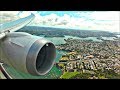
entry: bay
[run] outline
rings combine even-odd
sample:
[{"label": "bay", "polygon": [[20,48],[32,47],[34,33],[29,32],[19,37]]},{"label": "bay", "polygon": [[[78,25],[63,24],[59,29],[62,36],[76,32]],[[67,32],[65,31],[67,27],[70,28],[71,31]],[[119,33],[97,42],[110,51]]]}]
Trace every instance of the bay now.
[{"label": "bay", "polygon": [[[60,77],[62,73],[62,71],[55,66],[53,66],[53,67],[49,73],[45,75],[41,76],[31,76],[33,75],[23,73],[14,69],[14,68],[4,65],[4,66],[6,70],[11,76],[12,78],[21,79],[55,79]],[[40,37],[43,37],[48,40],[54,43],[56,45],[63,44],[67,43],[63,40],[66,39],[70,38],[77,39],[86,40],[90,40],[90,39],[94,41],[102,41],[100,40],[95,37],[80,38],[79,37],[69,36],[65,35],[65,37],[44,37],[44,35],[40,35]],[[62,55],[66,54],[68,52],[56,50],[56,55],[55,62],[59,62],[59,58],[60,59]],[[106,39],[105,37],[104,39]]]}]

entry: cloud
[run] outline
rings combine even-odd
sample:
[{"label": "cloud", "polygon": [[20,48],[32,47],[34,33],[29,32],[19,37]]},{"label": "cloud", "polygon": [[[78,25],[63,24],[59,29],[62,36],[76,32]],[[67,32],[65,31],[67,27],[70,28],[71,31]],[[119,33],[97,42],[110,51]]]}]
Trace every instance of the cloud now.
[{"label": "cloud", "polygon": [[[30,11],[0,11],[0,23],[4,23],[10,21],[16,20],[20,18],[23,18],[31,14],[31,12],[37,14],[35,13],[37,12],[33,11],[28,12]],[[38,18],[38,15],[37,16]]]},{"label": "cloud", "polygon": [[101,11],[97,12],[99,11],[89,12],[85,11],[85,12],[83,11],[78,12],[74,13],[76,12],[72,13],[80,16],[77,17],[73,17],[67,14],[62,15],[64,16],[59,16],[55,14],[52,13],[52,14],[44,16],[41,16],[39,15],[40,18],[33,21],[31,25],[42,25],[57,26],[61,27],[76,28],[83,29],[92,30],[90,29],[95,30],[102,30],[114,32],[119,32],[119,25],[120,21],[119,18],[119,14],[120,12],[110,11],[106,11],[106,12]]},{"label": "cloud", "polygon": [[120,17],[119,19],[120,12],[116,11],[82,11],[72,12],[69,14],[65,12],[64,13],[62,16],[59,16],[58,14],[51,12],[51,14],[48,14],[43,16],[40,14],[44,11],[39,12],[35,11],[24,11],[18,16],[16,15],[20,12],[10,11],[4,11],[0,12],[0,18],[3,18],[0,20],[0,24],[1,22],[5,22],[13,20],[20,18],[25,17],[31,14],[32,13],[36,14],[35,15],[35,19],[28,25],[41,26],[41,25],[50,26],[55,26],[59,27],[74,28],[84,29],[91,30],[91,29],[94,30],[102,30],[114,32],[119,32],[120,26],[119,28],[120,21]]},{"label": "cloud", "polygon": [[20,12],[18,11],[0,11],[0,15],[5,15],[6,14],[12,16],[14,16]]},{"label": "cloud", "polygon": [[89,16],[92,18],[96,20],[118,20],[119,18],[120,12],[112,11],[105,11],[107,12],[103,11],[98,11],[100,12],[97,11],[95,12],[94,12]]},{"label": "cloud", "polygon": [[19,17],[15,15],[19,12],[17,11],[0,11],[0,23],[6,23],[6,22],[15,20],[19,18]]}]

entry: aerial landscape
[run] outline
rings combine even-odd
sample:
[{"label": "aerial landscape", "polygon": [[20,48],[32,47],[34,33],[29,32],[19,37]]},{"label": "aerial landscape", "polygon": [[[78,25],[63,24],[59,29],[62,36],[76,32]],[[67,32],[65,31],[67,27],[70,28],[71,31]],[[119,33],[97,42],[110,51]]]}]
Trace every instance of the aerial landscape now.
[{"label": "aerial landscape", "polygon": [[[13,79],[120,79],[120,32],[119,25],[120,21],[119,14],[120,12],[105,11],[99,12],[101,11],[77,11],[73,12],[63,11],[43,11],[39,12],[35,12],[37,18],[32,22],[26,26],[22,28],[15,32],[24,32],[44,38],[54,43],[56,48],[56,56],[54,65],[52,69],[45,75],[38,76],[34,76],[18,71],[12,67],[9,66],[5,64],[3,64],[3,66],[6,71],[10,76]],[[10,14],[4,13],[4,11],[3,10],[3,14],[0,15],[1,20],[0,23],[1,24],[9,21],[12,20]],[[0,80],[1,78],[5,79],[5,77],[2,73],[0,68]],[[15,16],[13,20],[20,18],[15,15],[11,14],[11,15]],[[20,11],[21,15],[26,15],[27,12],[21,12]],[[112,15],[108,14],[112,13]]]}]

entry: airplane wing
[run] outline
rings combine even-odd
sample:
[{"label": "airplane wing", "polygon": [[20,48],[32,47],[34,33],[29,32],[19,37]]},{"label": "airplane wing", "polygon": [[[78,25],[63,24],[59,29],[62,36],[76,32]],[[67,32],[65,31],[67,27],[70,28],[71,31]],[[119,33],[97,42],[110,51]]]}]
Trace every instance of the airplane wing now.
[{"label": "airplane wing", "polygon": [[23,27],[29,23],[31,22],[29,21],[32,21],[34,19],[35,15],[33,14],[30,15],[24,18],[19,19],[15,21],[9,22],[2,24],[0,24],[0,39],[6,36],[7,33],[16,31]]}]

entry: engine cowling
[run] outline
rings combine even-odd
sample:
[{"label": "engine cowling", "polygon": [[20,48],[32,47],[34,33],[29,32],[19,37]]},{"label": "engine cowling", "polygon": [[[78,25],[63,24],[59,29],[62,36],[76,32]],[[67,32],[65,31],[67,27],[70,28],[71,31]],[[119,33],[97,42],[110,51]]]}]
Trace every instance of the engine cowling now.
[{"label": "engine cowling", "polygon": [[55,47],[53,43],[43,38],[26,33],[22,32],[12,32],[14,33],[9,33],[6,37],[0,40],[0,58],[1,56],[0,62],[4,63],[15,68],[16,69],[20,71],[34,75],[44,75],[49,72],[54,64],[55,59],[56,55],[56,51]]}]

